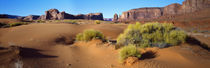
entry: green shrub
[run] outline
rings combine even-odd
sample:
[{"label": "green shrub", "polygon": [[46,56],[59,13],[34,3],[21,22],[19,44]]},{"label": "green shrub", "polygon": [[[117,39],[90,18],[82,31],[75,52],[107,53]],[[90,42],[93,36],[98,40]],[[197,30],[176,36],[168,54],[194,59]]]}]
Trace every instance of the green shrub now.
[{"label": "green shrub", "polygon": [[95,23],[96,24],[100,24],[102,22],[100,20],[96,20]]},{"label": "green shrub", "polygon": [[140,58],[141,56],[141,54],[139,50],[133,45],[130,45],[126,46],[120,49],[119,53],[120,57],[119,58],[122,63],[126,58],[131,57],[135,57]]},{"label": "green shrub", "polygon": [[0,28],[1,28],[7,25],[8,24],[2,23],[0,21]]},{"label": "green shrub", "polygon": [[10,23],[8,24],[10,27],[22,25],[28,24],[30,22],[18,22],[16,23]]},{"label": "green shrub", "polygon": [[79,41],[89,41],[93,39],[99,39],[103,40],[104,39],[104,35],[100,32],[95,30],[89,29],[90,30],[86,30],[82,33],[77,34],[76,36],[76,40]]},{"label": "green shrub", "polygon": [[63,20],[64,24],[65,23],[77,24],[77,21],[75,20]]},{"label": "green shrub", "polygon": [[166,47],[172,45],[177,45],[181,43],[185,42],[185,39],[187,35],[186,35],[184,31],[179,30],[171,24],[167,23],[147,23],[143,25],[139,24],[141,23],[137,23],[134,25],[129,25],[127,29],[126,29],[122,35],[121,33],[117,39],[117,44],[120,45],[126,45],[130,44],[134,45],[138,47],[149,47],[154,46],[159,47],[163,48],[161,47]]},{"label": "green shrub", "polygon": [[37,23],[45,23],[45,21],[41,20],[36,20]]}]

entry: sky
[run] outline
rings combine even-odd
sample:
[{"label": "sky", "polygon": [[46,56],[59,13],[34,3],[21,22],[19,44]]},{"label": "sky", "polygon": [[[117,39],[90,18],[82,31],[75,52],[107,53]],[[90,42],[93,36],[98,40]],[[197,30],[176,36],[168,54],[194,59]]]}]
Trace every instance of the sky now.
[{"label": "sky", "polygon": [[127,11],[131,9],[146,7],[163,7],[173,3],[180,3],[180,4],[185,0],[0,0],[0,14],[6,14],[23,16],[34,15],[43,15],[47,9],[48,10],[54,8],[58,9],[60,12],[63,11],[67,12],[67,13],[76,15],[77,14],[82,14],[95,13],[99,13],[97,12],[103,13],[104,18],[112,18],[115,13],[120,14],[125,11]]}]

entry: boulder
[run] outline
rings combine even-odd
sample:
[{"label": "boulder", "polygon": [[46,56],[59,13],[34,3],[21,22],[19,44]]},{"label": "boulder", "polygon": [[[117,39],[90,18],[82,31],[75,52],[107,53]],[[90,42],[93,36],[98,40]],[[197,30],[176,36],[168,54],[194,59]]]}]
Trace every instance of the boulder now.
[{"label": "boulder", "polygon": [[27,16],[23,19],[29,21],[36,20],[41,16],[35,15],[30,15],[28,16]]}]

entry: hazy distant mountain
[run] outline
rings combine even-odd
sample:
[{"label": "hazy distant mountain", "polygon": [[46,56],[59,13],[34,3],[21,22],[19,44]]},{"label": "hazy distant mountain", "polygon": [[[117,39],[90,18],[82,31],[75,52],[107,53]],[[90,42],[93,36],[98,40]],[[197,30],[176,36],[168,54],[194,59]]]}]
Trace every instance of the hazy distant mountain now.
[{"label": "hazy distant mountain", "polygon": [[22,17],[23,16],[14,15],[2,14],[0,14],[0,18],[6,18],[17,19]]},{"label": "hazy distant mountain", "polygon": [[104,21],[112,21],[114,19],[110,18],[104,18]]}]

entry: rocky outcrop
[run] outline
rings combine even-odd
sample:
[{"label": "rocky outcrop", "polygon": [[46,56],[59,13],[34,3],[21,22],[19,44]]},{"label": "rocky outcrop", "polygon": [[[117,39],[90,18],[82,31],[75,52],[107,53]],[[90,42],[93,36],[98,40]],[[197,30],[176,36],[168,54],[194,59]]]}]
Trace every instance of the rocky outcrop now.
[{"label": "rocky outcrop", "polygon": [[103,14],[101,13],[91,13],[86,15],[85,14],[85,19],[90,20],[103,20]]},{"label": "rocky outcrop", "polygon": [[66,13],[64,11],[58,14],[57,15],[57,16],[59,20],[68,19],[74,19],[74,15],[73,15]]},{"label": "rocky outcrop", "polygon": [[59,11],[56,9],[51,9],[47,11],[45,11],[45,16],[47,17],[44,17],[48,20],[57,20],[58,18]]},{"label": "rocky outcrop", "polygon": [[170,5],[169,5],[165,7],[164,8],[163,15],[168,15],[181,14],[180,12],[181,8],[181,4],[175,3]]},{"label": "rocky outcrop", "polygon": [[42,20],[46,20],[46,16],[44,15],[42,15],[37,19]]},{"label": "rocky outcrop", "polygon": [[27,16],[23,19],[29,21],[36,20],[41,16],[35,15],[30,15],[28,16]]},{"label": "rocky outcrop", "polygon": [[85,19],[87,17],[83,14],[78,14],[77,16],[76,14],[74,18],[77,19]]},{"label": "rocky outcrop", "polygon": [[183,3],[182,7],[181,5],[182,11],[180,12],[185,13],[194,12],[201,9],[210,7],[210,0],[185,0]]},{"label": "rocky outcrop", "polygon": [[60,12],[56,9],[51,9],[47,11],[45,11],[45,15],[40,16],[40,18],[38,19],[45,20],[56,20],[71,19],[80,19],[95,20],[103,20],[103,14],[101,13],[91,13],[86,15],[82,14],[76,15],[69,14],[63,11],[64,12]]},{"label": "rocky outcrop", "polygon": [[119,17],[118,21],[130,21],[150,19],[154,19],[158,18],[162,16],[169,16],[173,15],[184,14],[194,12],[201,10],[205,8],[210,8],[210,0],[185,0],[182,4],[182,5],[177,3],[166,6],[162,8],[161,7],[159,8],[142,8],[134,9],[121,13],[123,14]]},{"label": "rocky outcrop", "polygon": [[121,16],[120,17],[121,20],[124,21],[128,21],[142,19],[146,19],[157,18],[161,16],[162,16],[163,12],[162,14],[163,10],[163,8],[157,8],[159,7],[155,8],[143,8],[133,9],[126,12],[123,12]]}]

